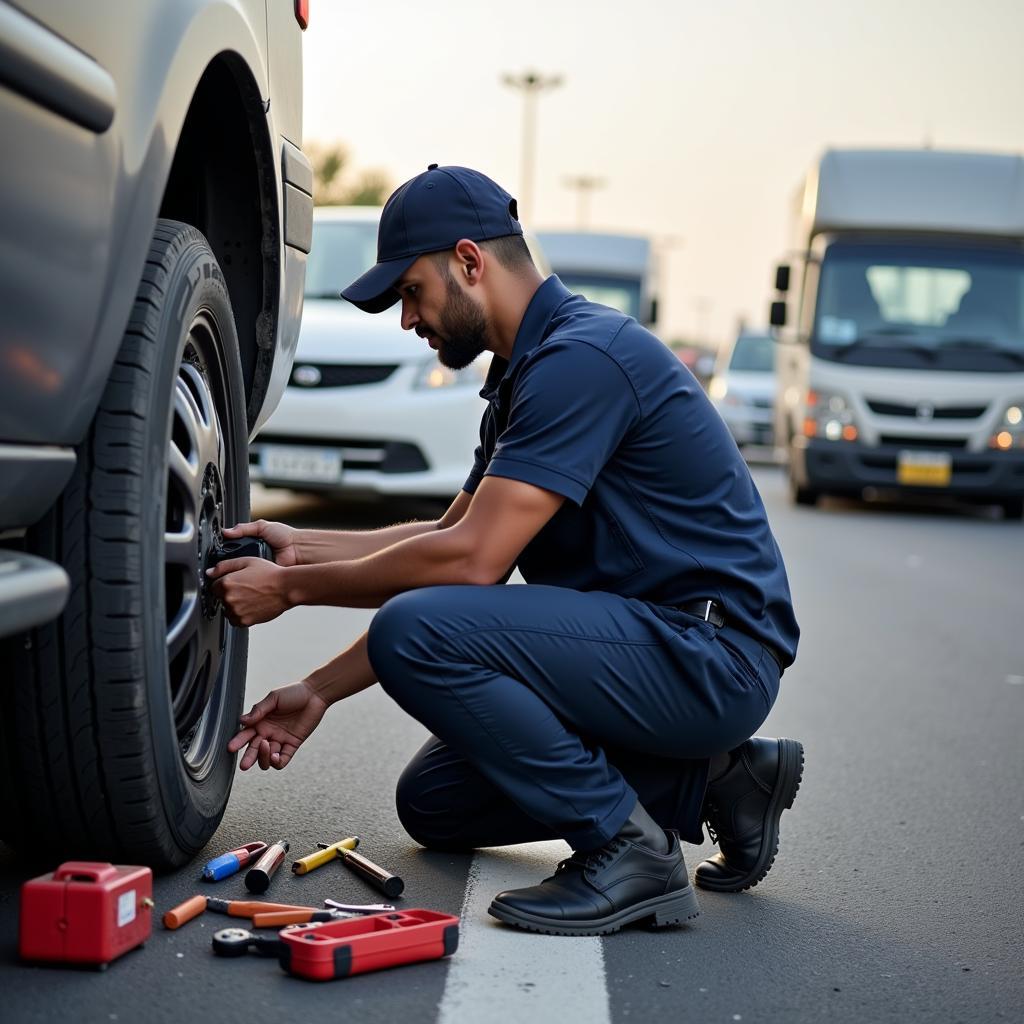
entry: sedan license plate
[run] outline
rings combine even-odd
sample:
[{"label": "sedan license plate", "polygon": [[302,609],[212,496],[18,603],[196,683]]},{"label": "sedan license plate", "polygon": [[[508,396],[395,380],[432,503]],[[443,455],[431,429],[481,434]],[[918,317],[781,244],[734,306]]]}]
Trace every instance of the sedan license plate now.
[{"label": "sedan license plate", "polygon": [[911,450],[904,450],[899,452],[897,464],[897,482],[901,485],[912,486],[945,487],[950,485],[951,480],[952,458],[948,452],[938,452]]},{"label": "sedan license plate", "polygon": [[260,467],[263,475],[268,479],[307,482],[329,483],[341,481],[342,473],[342,459],[340,450],[323,448],[263,445],[260,454]]}]

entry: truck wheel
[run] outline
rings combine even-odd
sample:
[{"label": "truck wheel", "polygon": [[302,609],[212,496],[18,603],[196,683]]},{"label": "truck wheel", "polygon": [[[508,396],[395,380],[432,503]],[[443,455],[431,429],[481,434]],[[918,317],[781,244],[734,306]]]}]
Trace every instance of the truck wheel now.
[{"label": "truck wheel", "polygon": [[820,492],[812,488],[800,484],[796,478],[793,469],[793,463],[792,448],[790,448],[788,476],[788,482],[791,501],[798,506],[806,506],[811,507],[816,506],[820,497]]},{"label": "truck wheel", "polygon": [[792,502],[799,506],[813,507],[817,505],[820,495],[817,491],[805,487],[801,487],[795,484],[791,484],[790,491]]},{"label": "truck wheel", "polygon": [[30,547],[62,564],[72,578],[72,593],[61,618],[12,642],[13,685],[3,687],[5,744],[15,780],[15,846],[166,867],[181,865],[201,849],[219,824],[230,792],[235,763],[225,746],[237,727],[244,691],[247,633],[228,624],[219,603],[203,588],[203,562],[223,527],[248,518],[247,427],[238,344],[229,297],[219,265],[202,233],[183,223],[161,219],[157,224],[128,326],[89,435],[79,449],[75,474],[55,508],[29,536]]},{"label": "truck wheel", "polygon": [[1019,497],[1004,500],[1000,503],[1003,511],[1003,517],[1008,520],[1020,520],[1024,519],[1024,498]]}]

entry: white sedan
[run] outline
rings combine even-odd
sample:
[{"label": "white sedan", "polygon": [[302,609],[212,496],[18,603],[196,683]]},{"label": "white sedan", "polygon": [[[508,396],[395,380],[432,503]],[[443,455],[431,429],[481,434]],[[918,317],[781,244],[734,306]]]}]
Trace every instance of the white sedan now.
[{"label": "white sedan", "polygon": [[289,384],[275,412],[250,447],[250,476],[265,486],[375,496],[409,496],[449,499],[456,495],[470,472],[484,403],[479,395],[491,356],[487,353],[464,371],[454,372],[440,365],[436,354],[414,333],[401,330],[399,305],[377,316],[364,313],[341,298],[338,292],[375,262],[378,207],[328,207],[315,210],[312,248],[307,269],[305,306],[296,356]]}]

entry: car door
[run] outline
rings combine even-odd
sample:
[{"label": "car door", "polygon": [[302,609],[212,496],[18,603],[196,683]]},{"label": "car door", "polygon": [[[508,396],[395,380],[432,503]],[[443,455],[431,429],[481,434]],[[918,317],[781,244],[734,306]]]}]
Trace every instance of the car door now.
[{"label": "car door", "polygon": [[109,260],[109,230],[117,166],[114,124],[117,98],[113,77],[75,39],[74,31],[97,5],[76,5],[47,0],[36,0],[31,6],[0,1],[0,133],[5,148],[0,173],[0,442],[54,443],[66,440],[55,435],[80,382],[73,371],[83,346],[90,344],[103,299],[103,285]]}]

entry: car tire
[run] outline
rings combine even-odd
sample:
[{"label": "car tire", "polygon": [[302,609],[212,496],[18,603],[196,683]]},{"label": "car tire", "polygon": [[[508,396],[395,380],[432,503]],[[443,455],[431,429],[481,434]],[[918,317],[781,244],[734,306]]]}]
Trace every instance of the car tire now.
[{"label": "car tire", "polygon": [[28,536],[29,548],[62,564],[73,581],[67,606],[58,620],[12,641],[13,685],[4,687],[2,716],[14,814],[14,846],[167,868],[184,864],[203,847],[221,821],[236,766],[225,745],[236,729],[244,694],[247,632],[228,625],[221,606],[203,587],[202,566],[222,527],[248,518],[249,504],[245,396],[234,319],[222,272],[203,234],[187,224],[161,219],[155,231],[123,342],[69,485],[53,510]]},{"label": "car tire", "polygon": [[794,470],[794,461],[792,444],[788,450],[788,482],[789,492],[792,503],[799,506],[812,507],[816,506],[821,495],[819,491],[807,486],[801,485],[797,479]]},{"label": "car tire", "polygon": [[1024,519],[1024,498],[1017,497],[1015,498],[1005,499],[1000,503],[1003,511],[1003,518],[1007,520],[1020,520]]}]

